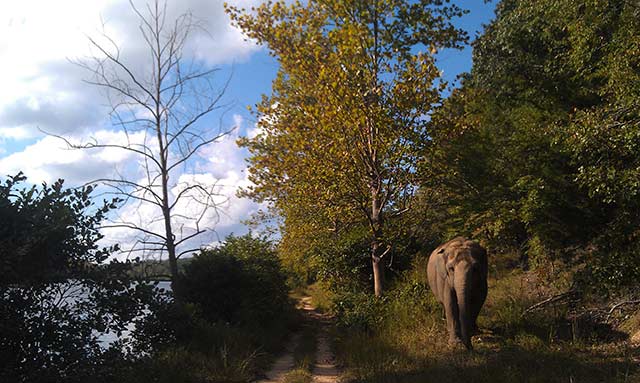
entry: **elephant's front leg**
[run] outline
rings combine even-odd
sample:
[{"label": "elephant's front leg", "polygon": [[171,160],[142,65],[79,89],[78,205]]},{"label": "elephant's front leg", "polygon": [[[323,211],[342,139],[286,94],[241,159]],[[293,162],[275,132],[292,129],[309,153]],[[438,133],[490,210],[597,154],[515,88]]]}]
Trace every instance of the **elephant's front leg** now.
[{"label": "elephant's front leg", "polygon": [[450,288],[446,288],[444,292],[444,297],[443,301],[444,305],[447,324],[447,328],[449,335],[449,344],[454,345],[461,342],[460,339],[460,331],[459,314],[457,302],[457,298],[454,290]]}]

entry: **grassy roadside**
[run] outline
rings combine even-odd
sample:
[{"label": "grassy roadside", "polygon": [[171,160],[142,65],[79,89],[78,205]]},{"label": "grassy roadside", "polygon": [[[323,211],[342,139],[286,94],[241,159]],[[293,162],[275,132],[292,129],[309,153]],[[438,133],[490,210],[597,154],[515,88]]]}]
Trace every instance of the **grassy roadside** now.
[{"label": "grassy roadside", "polygon": [[474,338],[475,351],[451,350],[447,347],[442,308],[433,298],[420,275],[414,272],[409,274],[389,292],[382,302],[370,304],[371,309],[377,312],[366,318],[375,318],[362,327],[352,322],[338,330],[336,342],[337,357],[345,368],[343,382],[399,383],[452,382],[640,382],[640,350],[629,345],[616,329],[597,332],[588,328],[580,330],[566,319],[566,310],[556,307],[523,316],[523,309],[540,299],[534,275],[520,272],[503,272],[499,279],[492,275],[489,296],[478,322],[482,333]]}]

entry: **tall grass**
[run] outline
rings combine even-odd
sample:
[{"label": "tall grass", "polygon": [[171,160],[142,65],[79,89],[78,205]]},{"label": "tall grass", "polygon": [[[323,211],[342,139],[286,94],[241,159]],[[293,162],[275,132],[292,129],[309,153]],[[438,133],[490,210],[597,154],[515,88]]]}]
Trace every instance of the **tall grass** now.
[{"label": "tall grass", "polygon": [[[491,277],[488,299],[479,318],[480,335],[473,339],[475,352],[458,349],[450,349],[448,345],[443,310],[433,297],[419,271],[411,271],[392,288],[377,309],[382,311],[377,322],[364,327],[349,325],[338,330],[337,357],[346,368],[343,381],[381,383],[412,382],[418,383],[435,382],[626,382],[640,381],[640,373],[634,358],[640,357],[640,351],[622,342],[598,343],[591,342],[588,336],[577,337],[566,319],[564,310],[556,308],[525,316],[523,310],[538,299],[532,276],[521,272],[503,272],[500,278]],[[414,270],[426,270],[418,267]]]},{"label": "tall grass", "polygon": [[146,383],[147,382],[162,383],[178,382],[182,383],[247,382],[253,380],[270,366],[273,358],[281,349],[287,333],[287,322],[281,325],[257,328],[234,326],[224,323],[212,323],[204,321],[198,321],[190,326],[193,333],[186,341],[169,344],[158,351],[133,363],[129,368],[123,369],[121,381]]}]

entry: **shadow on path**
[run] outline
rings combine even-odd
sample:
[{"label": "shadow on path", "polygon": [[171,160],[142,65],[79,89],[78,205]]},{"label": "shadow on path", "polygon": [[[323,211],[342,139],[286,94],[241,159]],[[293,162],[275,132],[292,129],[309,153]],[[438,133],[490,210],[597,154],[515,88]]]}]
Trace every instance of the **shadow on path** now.
[{"label": "shadow on path", "polygon": [[[312,371],[312,381],[315,383],[336,383],[338,379],[339,373],[335,363],[335,357],[330,347],[330,339],[328,329],[331,323],[331,316],[317,312],[313,306],[310,297],[303,297],[298,304],[298,308],[303,311],[303,315],[310,320],[318,324],[316,359]],[[266,378],[258,381],[260,383],[275,383],[282,382],[287,374],[295,368],[295,357],[294,353],[298,344],[301,339],[301,334],[297,333],[292,336],[283,354],[276,360],[271,368],[266,374]]]}]

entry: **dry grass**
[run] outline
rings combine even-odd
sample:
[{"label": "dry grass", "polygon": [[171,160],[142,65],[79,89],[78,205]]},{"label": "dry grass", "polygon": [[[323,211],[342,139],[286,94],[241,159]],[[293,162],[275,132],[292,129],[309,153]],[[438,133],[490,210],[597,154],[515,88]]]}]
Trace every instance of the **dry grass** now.
[{"label": "dry grass", "polygon": [[388,311],[382,324],[371,331],[354,331],[350,329],[340,331],[337,345],[338,357],[346,369],[345,382],[407,383],[446,382],[640,382],[638,366],[640,351],[623,341],[594,342],[588,339],[571,336],[562,307],[525,317],[521,316],[523,309],[537,300],[540,293],[535,287],[536,282],[531,275],[515,272],[491,280],[489,298],[478,321],[483,334],[474,337],[474,351],[452,350],[447,346],[442,310],[429,295],[421,302],[411,302],[403,295],[401,300],[391,298],[387,305]]},{"label": "dry grass", "polygon": [[313,379],[311,372],[308,370],[303,368],[299,368],[291,371],[286,374],[283,378],[282,383],[311,383]]},{"label": "dry grass", "polygon": [[316,282],[306,288],[306,294],[311,297],[311,299],[316,310],[321,313],[326,313],[331,311],[333,302],[333,296],[323,284],[322,282]]}]

